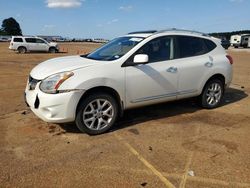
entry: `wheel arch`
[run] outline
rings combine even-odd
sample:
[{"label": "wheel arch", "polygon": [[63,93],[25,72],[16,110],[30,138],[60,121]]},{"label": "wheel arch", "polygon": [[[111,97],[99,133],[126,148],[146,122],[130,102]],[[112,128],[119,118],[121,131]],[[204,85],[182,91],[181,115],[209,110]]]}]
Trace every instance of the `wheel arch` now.
[{"label": "wheel arch", "polygon": [[27,50],[28,50],[26,46],[21,45],[17,47],[17,51],[18,50],[21,48],[25,48],[27,52]]},{"label": "wheel arch", "polygon": [[55,49],[55,51],[57,51],[55,46],[50,46],[48,50],[50,52],[51,49]]},{"label": "wheel arch", "polygon": [[124,106],[123,102],[118,92],[114,89],[110,87],[106,86],[97,86],[89,89],[83,94],[78,102],[76,110],[75,114],[76,113],[77,113],[79,106],[79,105],[81,102],[83,100],[88,96],[94,93],[95,93],[99,92],[108,94],[112,96],[113,96],[116,101],[118,105],[119,112],[118,113],[121,118],[122,114],[123,116]]},{"label": "wheel arch", "polygon": [[214,79],[218,79],[218,80],[222,81],[222,82],[224,86],[224,90],[225,88],[225,76],[223,74],[219,73],[218,73],[216,74],[215,74],[208,79],[203,85],[201,92],[202,94],[202,90],[203,91],[205,87],[208,82]]}]

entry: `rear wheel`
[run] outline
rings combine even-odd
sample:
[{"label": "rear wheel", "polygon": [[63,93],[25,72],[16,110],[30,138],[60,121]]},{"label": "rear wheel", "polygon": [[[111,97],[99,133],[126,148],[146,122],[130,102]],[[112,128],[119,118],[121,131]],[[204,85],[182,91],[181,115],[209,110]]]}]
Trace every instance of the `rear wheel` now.
[{"label": "rear wheel", "polygon": [[18,47],[18,52],[23,54],[27,52],[27,49],[24,47]]},{"label": "rear wheel", "polygon": [[75,119],[76,124],[80,131],[85,132],[91,135],[95,135],[103,133],[110,129],[116,121],[118,113],[118,107],[117,103],[114,98],[110,95],[103,93],[97,93],[87,97],[79,103],[76,116],[76,121]]},{"label": "rear wheel", "polygon": [[199,102],[202,107],[210,109],[215,108],[219,106],[222,100],[224,93],[224,86],[222,81],[218,79],[212,79],[214,80],[210,80],[205,86],[202,93],[199,97]]}]

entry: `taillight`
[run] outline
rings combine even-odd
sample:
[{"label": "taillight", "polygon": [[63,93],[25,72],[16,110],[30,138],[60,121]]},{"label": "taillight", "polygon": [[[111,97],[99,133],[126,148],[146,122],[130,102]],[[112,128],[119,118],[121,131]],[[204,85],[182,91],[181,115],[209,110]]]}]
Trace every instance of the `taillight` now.
[{"label": "taillight", "polygon": [[228,59],[230,64],[232,65],[233,63],[233,59],[230,55],[226,55],[226,56]]}]

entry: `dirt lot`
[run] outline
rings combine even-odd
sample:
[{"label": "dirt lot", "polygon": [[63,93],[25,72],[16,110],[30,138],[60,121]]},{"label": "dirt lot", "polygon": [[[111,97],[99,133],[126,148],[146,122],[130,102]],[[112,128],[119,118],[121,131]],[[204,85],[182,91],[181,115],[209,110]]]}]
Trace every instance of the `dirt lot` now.
[{"label": "dirt lot", "polygon": [[118,122],[114,130],[106,134],[92,137],[79,132],[74,124],[61,125],[45,123],[36,117],[25,105],[23,99],[23,93],[30,70],[41,61],[54,57],[87,52],[99,45],[86,43],[70,44],[62,44],[60,48],[67,53],[50,54],[41,53],[18,54],[7,49],[8,43],[0,43],[0,169],[0,187],[145,187],[185,187],[190,188],[203,187],[250,187],[250,145],[249,141],[250,129],[250,100],[248,96],[250,92],[250,51],[238,51],[228,50],[234,59],[234,78],[230,88],[225,95],[225,101],[221,107],[213,110],[205,110],[198,107],[193,100],[188,100],[157,105],[126,112],[124,117]]}]

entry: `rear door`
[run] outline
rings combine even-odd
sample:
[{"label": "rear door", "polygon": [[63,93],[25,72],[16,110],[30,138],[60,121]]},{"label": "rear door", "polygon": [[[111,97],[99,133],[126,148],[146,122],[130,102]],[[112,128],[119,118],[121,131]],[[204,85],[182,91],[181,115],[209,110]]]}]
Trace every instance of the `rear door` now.
[{"label": "rear door", "polygon": [[192,96],[196,95],[200,88],[203,80],[207,78],[207,75],[211,75],[211,72],[213,72],[213,58],[209,52],[217,46],[213,42],[203,38],[188,36],[177,36],[177,53],[176,66],[178,70],[179,77],[178,88],[178,98],[183,98]]},{"label": "rear door", "polygon": [[37,39],[31,37],[29,38],[25,38],[27,49],[27,50],[32,51],[37,51],[36,40]]}]

